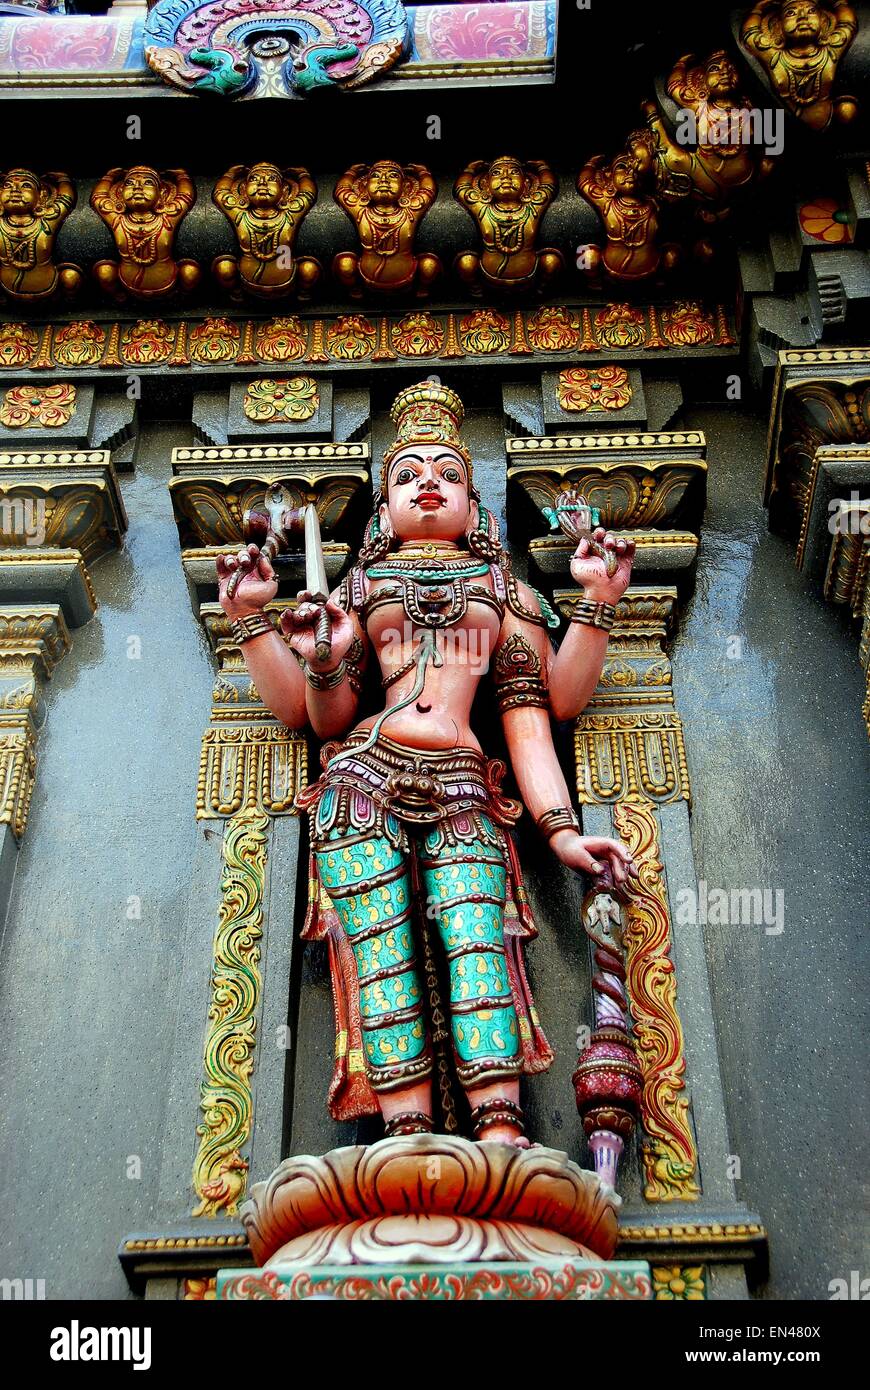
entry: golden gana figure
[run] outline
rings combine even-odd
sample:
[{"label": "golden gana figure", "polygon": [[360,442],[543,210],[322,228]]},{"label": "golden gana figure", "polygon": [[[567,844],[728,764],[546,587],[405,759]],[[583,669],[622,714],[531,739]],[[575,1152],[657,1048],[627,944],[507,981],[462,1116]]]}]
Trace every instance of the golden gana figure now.
[{"label": "golden gana figure", "polygon": [[536,242],[541,221],[558,188],[558,181],[550,166],[543,161],[529,161],[525,165],[511,156],[502,156],[489,163],[480,159],[469,164],[454,184],[454,196],[477,223],[483,247],[482,252],[466,251],[457,256],[454,269],[475,296],[488,287],[500,290],[538,289],[543,292],[564,267],[562,254],[554,248],[536,249]]},{"label": "golden gana figure", "polygon": [[240,254],[236,256],[222,255],[215,258],[212,270],[219,284],[236,298],[242,290],[260,298],[278,298],[295,292],[303,299],[309,297],[322,272],[319,262],[311,257],[297,257],[294,253],[295,242],[302,221],[317,199],[317,185],[305,168],[280,168],[269,162],[259,162],[251,166],[234,165],[219,180],[212,194],[213,200],[232,224],[236,234]]},{"label": "golden gana figure", "polygon": [[131,296],[137,299],[165,297],[176,291],[187,293],[195,288],[201,277],[200,266],[193,260],[174,260],[174,244],[178,226],[197,199],[193,182],[185,170],[170,170],[161,174],[147,166],[136,166],[127,170],[115,167],[99,180],[91,195],[91,205],[111,231],[120,260],[101,260],[93,266],[94,277],[105,293],[118,300]]},{"label": "golden gana figure", "polygon": [[437,184],[430,171],[421,165],[401,166],[392,160],[381,160],[371,165],[355,164],[341,177],[334,191],[335,200],[354,222],[361,246],[360,252],[343,252],[336,255],[332,266],[334,278],[356,298],[360,298],[365,290],[377,293],[415,292],[418,298],[427,298],[433,281],[441,274],[441,262],[436,255],[429,253],[415,254],[414,245],[417,229],[436,196]]},{"label": "golden gana figure", "polygon": [[22,303],[49,299],[59,292],[71,297],[80,289],[83,278],[82,272],[75,264],[54,264],[54,246],[59,229],[77,201],[76,188],[65,173],[48,173],[40,177],[28,169],[12,168],[4,175],[0,184],[0,290],[11,300]]}]

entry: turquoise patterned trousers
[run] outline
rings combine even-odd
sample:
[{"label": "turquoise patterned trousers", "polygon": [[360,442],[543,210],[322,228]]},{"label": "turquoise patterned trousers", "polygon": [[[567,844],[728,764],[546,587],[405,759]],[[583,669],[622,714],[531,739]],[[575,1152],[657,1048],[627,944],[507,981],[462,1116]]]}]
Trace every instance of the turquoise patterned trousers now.
[{"label": "turquoise patterned trousers", "polygon": [[[432,1059],[422,981],[417,962],[411,875],[406,856],[392,842],[401,838],[396,825],[387,825],[392,834],[364,836],[333,828],[316,850],[319,873],[353,949],[358,978],[365,1061],[372,1088],[381,1092],[407,1087],[431,1075]],[[507,873],[506,862],[489,818],[480,815],[482,835],[450,844],[440,828],[423,834],[411,852],[416,854],[428,918],[435,922],[448,962],[452,1037],[458,1077],[463,1087],[475,1087],[518,1076],[522,1068],[518,1023],[506,964],[503,923]]]}]

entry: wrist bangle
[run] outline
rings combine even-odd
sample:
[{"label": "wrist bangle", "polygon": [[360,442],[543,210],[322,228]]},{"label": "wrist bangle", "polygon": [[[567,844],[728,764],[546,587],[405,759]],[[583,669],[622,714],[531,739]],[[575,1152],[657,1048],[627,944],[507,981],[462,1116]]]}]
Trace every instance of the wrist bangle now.
[{"label": "wrist bangle", "polygon": [[597,602],[587,599],[579,599],[571,616],[571,622],[583,625],[588,625],[609,632],[613,627],[616,615],[616,610],[615,606],[605,602]]},{"label": "wrist bangle", "polygon": [[347,673],[347,665],[343,657],[337,667],[328,672],[315,672],[306,663],[304,666],[305,678],[310,687],[315,690],[323,691],[335,688],[342,683]]},{"label": "wrist bangle", "polygon": [[547,811],[537,818],[536,825],[540,833],[548,841],[562,829],[571,829],[580,834],[580,826],[578,818],[574,811],[566,807],[558,807]]},{"label": "wrist bangle", "polygon": [[240,645],[259,636],[277,631],[272,622],[261,612],[248,615],[244,615],[232,621],[231,629],[235,642]]}]

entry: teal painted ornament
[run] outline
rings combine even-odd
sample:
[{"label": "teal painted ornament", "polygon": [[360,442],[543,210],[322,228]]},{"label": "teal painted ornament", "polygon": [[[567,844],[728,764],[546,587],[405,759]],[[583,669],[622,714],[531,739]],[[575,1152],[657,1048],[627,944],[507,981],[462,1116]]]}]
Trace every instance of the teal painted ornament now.
[{"label": "teal painted ornament", "polygon": [[337,47],[322,46],[306,49],[301,67],[293,67],[293,83],[300,92],[308,92],[319,87],[335,87],[335,80],[327,70],[329,65],[359,57],[359,50],[353,43]]},{"label": "teal painted ornament", "polygon": [[232,96],[238,94],[249,83],[252,74],[250,64],[235,60],[232,55],[224,50],[218,49],[195,48],[187,55],[190,64],[207,69],[193,84],[198,92],[210,92],[222,96]]}]

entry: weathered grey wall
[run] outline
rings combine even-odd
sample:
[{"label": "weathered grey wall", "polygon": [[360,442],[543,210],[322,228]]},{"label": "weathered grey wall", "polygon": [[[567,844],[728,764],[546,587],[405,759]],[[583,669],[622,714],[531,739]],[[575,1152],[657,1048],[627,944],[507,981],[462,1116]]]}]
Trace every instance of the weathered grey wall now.
[{"label": "weathered grey wall", "polygon": [[[93,566],[100,607],[90,624],[75,631],[72,648],[47,688],[34,803],[19,858],[0,965],[0,1219],[3,1275],[46,1279],[46,1297],[120,1297],[128,1292],[115,1252],[123,1234],[148,1222],[157,1189],[165,1088],[177,1000],[179,927],[184,922],[190,852],[196,832],[194,798],[201,732],[207,721],[212,681],[211,664],[187,597],[167,486],[171,445],[190,442],[180,431],[157,427],[144,442],[137,473],[121,482],[131,522],[124,551]],[[130,1155],[142,1157],[142,1179],[126,1177]],[[127,920],[128,897],[141,898],[141,921]],[[128,658],[129,638],[141,638],[141,659]]]},{"label": "weathered grey wall", "polygon": [[[771,1275],[765,1294],[773,1298],[828,1299],[828,1281],[868,1266],[865,1155],[868,1108],[866,1006],[868,895],[866,862],[870,816],[870,749],[860,712],[864,686],[855,630],[818,596],[807,593],[794,564],[794,546],[769,533],[760,500],[765,442],[763,421],[734,410],[693,412],[688,422],[708,433],[709,487],[697,585],[673,648],[675,697],[683,718],[694,798],[692,825],[697,875],[712,888],[783,890],[783,932],[767,935],[763,926],[708,926],[705,931],[731,1142],[743,1168],[736,1194],[762,1216],[770,1233]],[[728,659],[728,638],[742,637],[742,659]]]},{"label": "weathered grey wall", "polygon": [[[210,705],[211,667],[184,585],[166,485],[171,445],[187,442],[180,428],[149,427],[135,476],[122,482],[131,525],[124,553],[104,560],[94,569],[101,610],[82,630],[49,687],[34,807],[20,857],[0,965],[0,1275],[47,1279],[47,1296],[117,1297],[127,1292],[114,1252],[121,1237],[154,1221],[166,1072],[171,1054],[179,975],[178,950],[195,835],[194,794],[200,739]],[[733,411],[696,411],[685,421],[709,433],[709,500],[697,585],[674,648],[676,696],[685,721],[695,801],[693,829],[698,874],[712,886],[785,890],[783,935],[765,935],[763,927],[709,927],[706,932],[733,1149],[743,1163],[738,1195],[765,1218],[772,1235],[771,1297],[827,1298],[828,1279],[863,1266],[859,1240],[862,1160],[860,1127],[866,1112],[859,963],[866,920],[867,742],[860,715],[862,685],[854,635],[822,601],[804,592],[789,546],[768,534],[760,501],[764,432],[758,419]],[[522,845],[543,934],[528,955],[545,1027],[560,1055],[552,1073],[529,1086],[530,1121],[539,1137],[576,1153],[579,1130],[570,1088],[576,1022],[587,1021],[585,950],[574,927],[579,894],[526,833]],[[340,1142],[341,1131],[321,1115],[332,1036],[327,983],[314,960],[303,973],[300,1029],[326,1027],[329,1039],[308,1044],[319,1066],[296,1074],[293,1147]],[[732,635],[744,638],[742,660],[729,660],[725,644]],[[131,894],[142,898],[141,922],[125,916]],[[126,1177],[131,1154],[142,1157],[142,1179]],[[128,637],[141,637],[141,660],[127,657]],[[477,447],[489,456],[489,441],[472,420]],[[504,493],[487,498],[501,514]],[[488,492],[491,465],[477,479]]]}]

